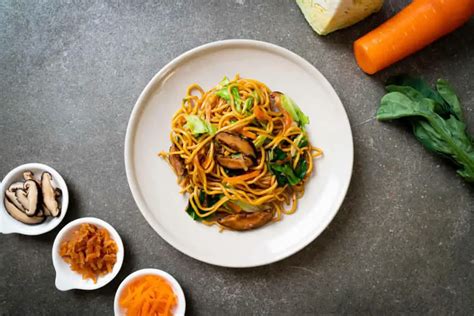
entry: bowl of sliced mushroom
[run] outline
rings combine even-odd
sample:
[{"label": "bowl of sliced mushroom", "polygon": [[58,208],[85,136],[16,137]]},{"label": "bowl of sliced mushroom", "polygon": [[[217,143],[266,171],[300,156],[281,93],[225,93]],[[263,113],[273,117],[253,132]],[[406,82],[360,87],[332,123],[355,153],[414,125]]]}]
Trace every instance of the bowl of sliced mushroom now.
[{"label": "bowl of sliced mushroom", "polygon": [[0,233],[6,234],[13,233],[17,233],[27,235],[37,235],[45,233],[53,229],[61,222],[64,217],[68,207],[69,198],[68,191],[65,181],[57,171],[46,165],[38,163],[30,163],[19,166],[8,173],[2,181],[1,185],[0,222]]}]

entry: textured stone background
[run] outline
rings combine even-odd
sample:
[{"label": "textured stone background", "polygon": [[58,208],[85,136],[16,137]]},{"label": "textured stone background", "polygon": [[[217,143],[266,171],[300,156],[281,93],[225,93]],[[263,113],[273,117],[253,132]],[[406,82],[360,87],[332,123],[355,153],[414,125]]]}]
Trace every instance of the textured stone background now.
[{"label": "textured stone background", "polygon": [[[322,38],[313,33],[293,1],[75,1],[0,1],[0,8],[0,175],[20,164],[35,161],[49,164],[61,172],[69,186],[72,200],[66,218],[60,227],[44,236],[0,235],[0,314],[101,315],[112,314],[113,296],[120,281],[133,271],[145,267],[161,268],[176,276],[184,288],[190,315],[292,315],[338,313],[391,313],[474,314],[474,237],[472,230],[474,203],[474,189],[456,176],[453,166],[425,151],[403,124],[381,124],[372,119],[383,92],[383,81],[390,75],[402,72],[420,74],[431,81],[441,77],[451,81],[463,101],[470,128],[474,132],[474,19],[457,31],[395,66],[372,77],[361,72],[354,62],[351,46],[354,40],[379,24],[410,1],[387,1],[384,10],[353,27]],[[238,270],[210,266],[183,255],[164,242],[150,227],[137,209],[126,182],[123,158],[123,148],[126,125],[136,98],[153,75],[170,60],[189,49],[208,42],[230,38],[247,38],[267,41],[290,49],[314,64],[331,82],[346,108],[352,125],[355,144],[355,167],[351,187],[343,206],[329,228],[314,242],[297,254],[281,262],[259,268]],[[97,216],[113,224],[123,237],[127,252],[125,264],[115,280],[101,290],[60,292],[55,289],[51,253],[52,242],[59,229],[69,221],[83,216]]]}]

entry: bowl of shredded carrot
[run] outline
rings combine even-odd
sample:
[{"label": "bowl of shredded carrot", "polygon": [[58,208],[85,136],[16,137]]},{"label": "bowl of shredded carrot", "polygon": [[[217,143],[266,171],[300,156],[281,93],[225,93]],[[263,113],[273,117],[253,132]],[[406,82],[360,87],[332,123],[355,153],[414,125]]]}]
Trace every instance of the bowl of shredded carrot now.
[{"label": "bowl of shredded carrot", "polygon": [[122,281],[116,293],[114,303],[114,310],[115,316],[136,316],[141,315],[172,316],[170,315],[179,316],[184,315],[185,311],[185,298],[182,289],[176,279],[168,273],[158,269],[142,269],[131,274]]},{"label": "bowl of shredded carrot", "polygon": [[124,251],[122,240],[116,230],[109,224],[99,219],[90,217],[76,220],[65,226],[58,234],[54,242],[52,253],[53,262],[56,272],[56,287],[60,290],[64,291],[72,289],[76,289],[91,290],[99,288],[110,282],[118,273],[123,263]]}]

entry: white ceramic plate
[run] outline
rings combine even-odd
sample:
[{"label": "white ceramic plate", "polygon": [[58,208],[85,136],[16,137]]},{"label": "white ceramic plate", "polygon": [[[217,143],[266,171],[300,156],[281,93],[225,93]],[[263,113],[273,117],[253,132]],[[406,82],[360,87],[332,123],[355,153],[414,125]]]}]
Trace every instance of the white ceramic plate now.
[{"label": "white ceramic plate", "polygon": [[[252,267],[271,263],[290,256],[310,243],[326,228],[337,212],[345,196],[351,177],[353,161],[353,144],[350,126],[345,110],[333,88],[320,72],[302,58],[288,50],[272,44],[249,40],[227,40],[207,44],[191,50],[178,57],[161,69],[148,84],[138,99],[131,115],[125,141],[125,161],[127,177],[134,199],[145,218],[160,236],[177,249],[194,258],[212,264],[229,267]],[[305,194],[298,206],[297,212],[276,223],[254,231],[238,232],[227,231],[220,233],[217,227],[208,227],[192,220],[184,210],[187,204],[187,198],[180,195],[175,175],[166,162],[157,156],[158,152],[168,149],[170,145],[169,136],[172,115],[179,108],[187,86],[192,83],[198,83],[206,90],[217,84],[226,75],[232,78],[237,72],[243,77],[254,78],[268,85],[270,89],[283,92],[292,97],[311,121],[308,129],[312,143],[324,150],[324,158],[316,160],[316,172],[307,185]]]}]

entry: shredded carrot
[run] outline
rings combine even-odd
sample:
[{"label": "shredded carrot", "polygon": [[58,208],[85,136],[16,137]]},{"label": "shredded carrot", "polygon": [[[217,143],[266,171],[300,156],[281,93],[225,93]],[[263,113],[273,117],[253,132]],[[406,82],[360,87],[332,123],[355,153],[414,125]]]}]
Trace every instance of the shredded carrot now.
[{"label": "shredded carrot", "polygon": [[110,238],[110,234],[106,229],[98,227],[92,224],[82,224],[79,229],[74,231],[71,239],[62,242],[60,249],[60,255],[70,266],[72,270],[81,274],[84,279],[91,279],[96,283],[98,277],[111,272],[113,267],[116,262],[116,256],[118,249],[117,245],[114,240]]},{"label": "shredded carrot", "polygon": [[260,106],[256,105],[254,107],[254,114],[257,119],[263,121],[263,120],[270,121],[271,121],[271,117],[262,109],[261,108]]},{"label": "shredded carrot", "polygon": [[257,135],[254,133],[244,129],[243,128],[240,132],[240,134],[241,134],[246,137],[251,139],[254,140],[257,138]]},{"label": "shredded carrot", "polygon": [[451,32],[469,20],[474,13],[474,0],[415,0],[396,15],[377,28],[357,40],[354,44],[354,51],[356,60],[361,69],[367,73],[372,74],[398,61],[419,50],[443,36]]},{"label": "shredded carrot", "polygon": [[282,109],[281,110],[282,114],[283,112],[284,119],[285,129],[287,129],[292,126],[293,121],[290,115],[286,110]]},{"label": "shredded carrot", "polygon": [[224,177],[224,181],[230,184],[235,184],[235,183],[244,181],[255,177],[259,175],[260,174],[260,170],[255,170],[255,171],[241,175],[232,177]]},{"label": "shredded carrot", "polygon": [[152,275],[144,275],[133,280],[126,286],[125,286],[119,299],[120,307],[126,311],[126,315],[131,316],[145,316],[149,315],[158,316],[165,316],[172,315],[173,310],[177,304],[177,299],[173,290],[167,281],[160,276]]},{"label": "shredded carrot", "polygon": [[239,213],[242,211],[242,208],[239,206],[233,203],[228,201],[226,204],[231,208],[234,212]]}]

